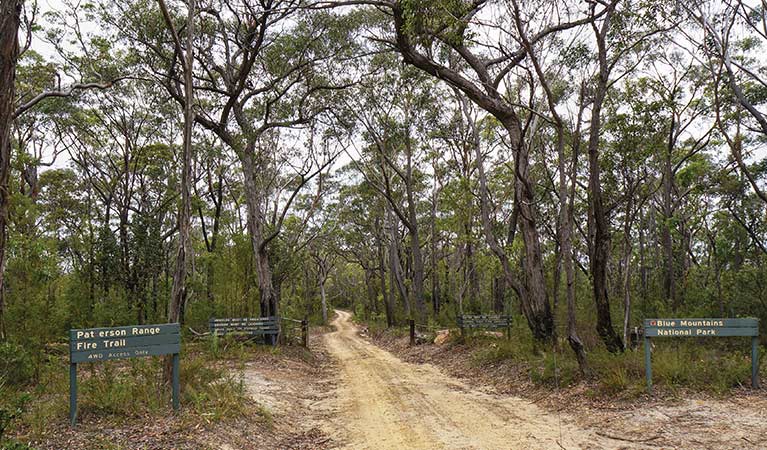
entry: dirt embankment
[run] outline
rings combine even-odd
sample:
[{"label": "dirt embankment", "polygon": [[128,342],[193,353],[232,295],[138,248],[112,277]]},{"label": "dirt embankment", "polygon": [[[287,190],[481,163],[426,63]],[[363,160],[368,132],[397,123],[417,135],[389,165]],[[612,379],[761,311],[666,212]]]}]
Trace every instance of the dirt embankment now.
[{"label": "dirt embankment", "polygon": [[641,448],[688,449],[767,449],[767,391],[735,390],[730,396],[714,398],[703,393],[680,394],[672,398],[645,395],[629,400],[590,395],[595,387],[581,384],[568,388],[558,389],[533,385],[525,369],[504,363],[478,365],[474,360],[472,347],[453,343],[438,345],[428,344],[409,347],[407,337],[396,337],[385,333],[371,337],[375,343],[408,362],[436,366],[450,375],[461,379],[478,389],[499,395],[510,395],[526,398],[550,412],[563,412],[575,418],[575,425],[591,430],[604,440],[600,442],[607,448],[625,448],[630,445]]},{"label": "dirt embankment", "polygon": [[322,430],[322,424],[326,422],[331,412],[327,410],[327,400],[334,395],[337,369],[335,360],[328,355],[322,340],[323,332],[315,332],[310,339],[310,352],[305,352],[301,358],[300,349],[295,349],[289,354],[264,355],[260,358],[249,360],[240,374],[248,395],[259,405],[261,418],[259,423],[245,420],[234,423],[224,423],[209,432],[205,439],[210,448],[225,450],[253,449],[320,450],[336,447],[331,437]]}]

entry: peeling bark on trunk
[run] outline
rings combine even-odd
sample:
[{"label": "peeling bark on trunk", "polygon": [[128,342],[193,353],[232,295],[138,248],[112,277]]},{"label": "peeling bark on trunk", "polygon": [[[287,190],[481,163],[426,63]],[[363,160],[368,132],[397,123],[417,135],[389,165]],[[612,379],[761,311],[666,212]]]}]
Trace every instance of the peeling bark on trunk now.
[{"label": "peeling bark on trunk", "polygon": [[[515,157],[514,163],[515,177],[515,211],[511,221],[519,223],[524,245],[524,283],[517,280],[512,269],[509,257],[494,234],[490,216],[490,203],[487,182],[482,153],[479,144],[479,133],[468,112],[467,98],[459,96],[465,117],[471,129],[475,156],[475,163],[478,170],[480,212],[485,239],[493,252],[499,260],[507,283],[516,293],[520,300],[520,307],[536,340],[543,341],[551,341],[554,336],[554,321],[547,294],[538,233],[535,219],[533,191],[528,178],[528,151],[521,141],[521,129],[513,117],[505,117],[504,125],[509,134]],[[516,224],[510,227],[510,237],[515,233]]]},{"label": "peeling bark on trunk", "polygon": [[[187,272],[192,250],[191,239],[191,170],[193,129],[195,119],[193,107],[194,92],[193,75],[194,54],[193,49],[195,7],[195,0],[189,0],[187,7],[188,11],[186,26],[186,49],[182,51],[182,46],[179,36],[171,18],[164,0],[158,0],[166,25],[170,30],[173,37],[178,57],[183,58],[184,86],[184,124],[182,158],[181,189],[181,204],[178,217],[179,235],[179,240],[170,299],[168,305],[168,323],[183,322],[184,306],[187,297],[186,284]],[[172,356],[166,356],[164,360],[163,373],[165,382],[170,383],[172,374]],[[121,237],[127,220],[127,209],[121,216]],[[126,145],[126,178],[128,173],[127,160],[130,146]],[[124,199],[126,208],[130,198]],[[126,198],[127,194],[127,180],[126,182]],[[124,242],[127,246],[127,238]]]},{"label": "peeling bark on trunk", "polygon": [[16,67],[19,53],[18,34],[22,4],[21,0],[0,0],[0,341],[7,337],[4,323],[5,301],[5,274],[8,218],[10,197],[9,186],[11,151],[10,133],[12,124],[14,111]]},{"label": "peeling bark on trunk", "polygon": [[605,39],[612,14],[608,13],[600,30],[595,27],[599,54],[599,72],[592,105],[588,145],[589,161],[589,204],[590,216],[593,221],[593,243],[590,261],[594,298],[597,314],[596,330],[609,351],[613,353],[622,352],[624,348],[622,340],[613,327],[610,309],[607,276],[610,252],[610,227],[604,203],[600,178],[599,141],[601,130],[601,110],[607,94],[607,88],[609,81],[609,67]]},{"label": "peeling bark on trunk", "polygon": [[529,175],[529,151],[522,141],[521,132],[518,121],[507,119],[504,125],[509,134],[511,144],[515,157],[514,165],[515,169],[515,194],[516,206],[519,212],[518,223],[523,240],[524,248],[524,287],[527,295],[520,295],[522,307],[534,336],[539,340],[546,341],[553,339],[555,331],[553,317],[546,288],[539,234],[537,228],[536,213],[533,206],[535,202],[535,196]]},{"label": "peeling bark on trunk", "polygon": [[251,240],[260,297],[260,316],[265,317],[278,315],[277,299],[274,287],[271,267],[267,250],[264,246],[264,233],[263,200],[257,187],[255,176],[255,143],[250,142],[239,155],[244,174],[244,187],[248,217],[247,226]]},{"label": "peeling bark on trunk", "polygon": [[194,119],[193,101],[194,97],[193,72],[193,45],[195,6],[195,0],[188,0],[188,14],[186,26],[187,37],[184,66],[185,116],[183,138],[181,185],[181,204],[178,221],[179,229],[179,239],[168,315],[169,322],[182,322],[185,301],[187,294],[187,274],[192,251],[191,238],[191,189],[192,177],[191,173],[192,155],[192,146]]},{"label": "peeling bark on trunk", "polygon": [[589,183],[590,211],[594,221],[593,253],[591,259],[591,269],[594,297],[597,313],[597,331],[609,351],[614,353],[623,351],[623,342],[613,328],[608,294],[607,271],[610,253],[610,235],[609,224],[603,202],[601,190],[598,143],[601,124],[600,119],[602,94],[599,103],[595,100],[593,108],[589,144],[589,164],[590,170]]}]

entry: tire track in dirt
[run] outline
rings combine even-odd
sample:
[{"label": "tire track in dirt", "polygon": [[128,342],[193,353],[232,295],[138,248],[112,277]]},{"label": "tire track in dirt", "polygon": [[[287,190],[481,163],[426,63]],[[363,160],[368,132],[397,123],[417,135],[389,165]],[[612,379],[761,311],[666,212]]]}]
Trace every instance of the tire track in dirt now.
[{"label": "tire track in dirt", "polygon": [[[487,394],[443,373],[434,366],[409,364],[360,338],[348,312],[338,311],[333,324],[337,330],[324,336],[327,349],[340,362],[341,378],[336,395],[329,400],[336,414],[325,426],[328,434],[349,449],[532,449],[572,448],[585,449],[616,448],[616,443],[575,425],[574,420],[564,414],[558,417],[521,398]],[[634,448],[629,444],[620,448]]]}]

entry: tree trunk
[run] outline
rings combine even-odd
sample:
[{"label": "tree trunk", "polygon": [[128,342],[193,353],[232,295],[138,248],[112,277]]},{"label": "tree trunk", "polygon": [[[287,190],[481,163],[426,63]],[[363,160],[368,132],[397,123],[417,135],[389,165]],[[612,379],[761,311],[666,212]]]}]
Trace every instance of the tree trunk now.
[{"label": "tree trunk", "polygon": [[396,287],[405,307],[405,314],[407,318],[411,318],[411,306],[407,290],[405,286],[403,272],[399,255],[399,234],[397,231],[397,225],[396,220],[390,210],[387,210],[387,222],[390,229],[390,240],[389,259],[391,270]]},{"label": "tree trunk", "polygon": [[528,151],[521,141],[521,130],[517,117],[512,115],[498,117],[502,122],[509,135],[514,156],[515,186],[515,209],[509,229],[512,237],[516,229],[516,223],[520,222],[524,246],[524,282],[520,283],[514,275],[508,255],[494,234],[490,214],[490,203],[488,186],[481,149],[479,132],[468,111],[467,98],[458,95],[465,117],[471,129],[475,158],[475,163],[478,170],[480,213],[484,235],[489,247],[499,260],[507,283],[516,293],[520,300],[520,307],[536,340],[541,341],[551,341],[554,336],[554,321],[547,295],[539,240],[533,208],[534,202],[534,194],[529,183],[528,158]]},{"label": "tree trunk", "polygon": [[506,287],[505,278],[502,276],[498,277],[493,277],[493,311],[497,314],[503,314],[505,311],[505,305]]},{"label": "tree trunk", "polygon": [[597,316],[596,330],[610,352],[615,353],[624,351],[624,346],[622,340],[613,327],[610,310],[607,275],[610,253],[610,226],[604,203],[600,178],[599,145],[601,131],[601,111],[607,92],[612,65],[608,61],[608,48],[606,42],[617,0],[607,5],[607,13],[599,26],[593,21],[591,25],[595,33],[599,66],[592,102],[588,147],[589,161],[589,217],[593,226],[591,230],[593,243],[590,256],[590,265]]},{"label": "tree trunk", "polygon": [[376,239],[378,260],[380,275],[381,288],[384,304],[387,323],[387,328],[391,328],[394,324],[394,319],[392,303],[392,297],[387,289],[386,283],[385,252],[383,237],[384,232],[380,218],[376,218]]},{"label": "tree trunk", "polygon": [[674,116],[672,116],[668,142],[664,157],[662,191],[662,206],[663,222],[661,228],[661,240],[663,249],[664,261],[664,299],[669,306],[670,304],[675,312],[677,307],[675,274],[674,271],[674,260],[673,243],[671,233],[673,214],[672,195],[673,185],[672,154],[674,130]]},{"label": "tree trunk", "polygon": [[609,223],[603,201],[600,177],[599,152],[599,140],[601,129],[601,108],[607,92],[608,74],[606,65],[600,64],[601,68],[592,107],[588,148],[589,154],[589,203],[590,215],[593,219],[593,244],[590,262],[594,296],[597,314],[596,330],[610,352],[614,353],[623,351],[623,342],[613,327],[610,310],[607,277],[607,267],[609,263],[610,249],[610,234]]},{"label": "tree trunk", "polygon": [[435,176],[434,186],[432,190],[431,212],[430,221],[431,243],[430,261],[431,265],[431,285],[432,307],[435,317],[439,316],[440,306],[440,288],[438,272],[438,248],[437,215],[437,211],[438,193],[436,175]]},{"label": "tree trunk", "polygon": [[623,288],[624,307],[623,330],[623,338],[624,342],[629,342],[629,332],[631,316],[631,256],[633,248],[631,237],[631,233],[632,223],[634,219],[633,208],[633,195],[628,195],[624,223],[624,240],[623,245],[624,249],[623,262],[623,278],[622,282]]},{"label": "tree trunk", "polygon": [[639,265],[640,287],[640,293],[643,304],[647,305],[648,289],[648,270],[646,264],[646,259],[645,242],[646,238],[645,231],[645,218],[643,213],[641,216],[639,227]]},{"label": "tree trunk", "polygon": [[464,223],[464,237],[465,241],[464,246],[464,282],[467,287],[467,296],[468,309],[473,312],[477,313],[481,313],[479,277],[476,266],[475,249],[473,245],[471,233],[471,218]]},{"label": "tree trunk", "polygon": [[564,149],[564,140],[563,128],[559,129],[558,163],[559,167],[559,196],[561,208],[560,213],[561,232],[560,230],[561,261],[565,274],[566,283],[567,327],[568,342],[576,357],[581,375],[585,376],[588,372],[588,366],[584,346],[577,332],[575,296],[575,275],[573,258],[572,235],[574,224],[574,214],[578,163],[581,144],[581,125],[582,121],[584,88],[580,87],[581,106],[578,113],[577,123],[572,145],[572,159],[570,171],[570,177],[569,196],[567,182],[565,178]]},{"label": "tree trunk", "polygon": [[192,174],[191,176],[193,130],[195,117],[193,107],[194,96],[193,73],[193,64],[194,60],[193,47],[195,7],[195,0],[188,0],[187,34],[184,67],[184,87],[185,99],[184,110],[185,114],[183,138],[181,185],[181,203],[178,220],[179,232],[179,240],[170,299],[168,317],[169,322],[178,322],[182,319],[183,304],[186,298],[186,282],[189,262],[191,257],[191,190]]},{"label": "tree trunk", "polygon": [[320,280],[319,284],[321,297],[322,319],[324,324],[328,324],[328,311],[326,293],[325,289],[325,285],[327,278],[326,269],[323,262],[320,267]]},{"label": "tree trunk", "polygon": [[375,278],[375,272],[371,269],[367,268],[365,271],[365,283],[367,294],[368,300],[367,305],[368,317],[373,317],[370,315],[378,313],[377,312],[375,287],[373,283],[373,279]]},{"label": "tree trunk", "polygon": [[[185,98],[181,185],[182,203],[180,207],[178,220],[179,232],[179,240],[170,299],[168,305],[168,323],[181,322],[184,314],[184,303],[187,297],[186,292],[186,281],[189,259],[192,248],[190,240],[191,226],[191,167],[194,118],[193,101],[194,96],[193,73],[193,64],[194,60],[193,49],[195,6],[195,0],[189,0],[187,7],[188,11],[186,27],[187,28],[186,51],[182,51],[180,40],[164,0],[158,0],[160,5],[166,25],[171,31],[179,58],[184,58],[183,64],[184,70],[184,94]],[[166,384],[171,381],[172,371],[172,356],[166,356],[164,362],[163,373]],[[126,182],[126,208],[129,201]],[[123,218],[121,214],[121,233],[123,224]],[[129,146],[126,145],[126,159]]]},{"label": "tree trunk", "polygon": [[[223,200],[223,172],[219,167],[218,172],[217,184],[214,193],[214,188],[209,171],[208,176],[209,190],[214,206],[213,229],[208,249],[209,255],[206,270],[206,294],[210,307],[213,308],[215,304],[215,295],[213,289],[213,285],[215,278],[215,255],[219,238]],[[201,213],[201,221],[205,221],[204,220]]]},{"label": "tree trunk", "polygon": [[507,119],[504,125],[509,134],[512,148],[515,158],[514,164],[515,176],[515,199],[519,214],[518,219],[524,246],[523,270],[525,275],[524,284],[526,295],[520,295],[521,303],[531,329],[535,338],[541,341],[548,341],[553,339],[555,331],[554,326],[554,321],[546,289],[546,282],[544,274],[542,254],[534,207],[536,202],[535,195],[529,174],[529,151],[527,146],[523,143],[521,138],[522,132],[518,121]]},{"label": "tree trunk", "polygon": [[0,0],[0,340],[5,340],[6,336],[4,312],[5,312],[5,280],[4,276],[6,262],[7,228],[9,217],[9,205],[10,199],[9,184],[11,153],[10,133],[13,120],[15,97],[15,85],[16,67],[19,53],[18,34],[22,4],[21,0]]},{"label": "tree trunk", "polygon": [[267,250],[263,245],[264,239],[264,221],[262,209],[262,201],[256,184],[254,155],[255,149],[255,143],[251,141],[239,155],[243,167],[244,177],[244,187],[248,217],[247,226],[250,235],[260,296],[260,313],[262,317],[277,316],[277,301],[273,284],[271,267]]},{"label": "tree trunk", "polygon": [[412,163],[413,153],[409,132],[406,138],[407,161],[406,174],[406,191],[408,202],[408,222],[407,226],[410,236],[410,244],[412,260],[413,294],[418,318],[423,324],[426,320],[426,312],[424,298],[424,263],[420,243],[420,236],[417,218],[417,202],[415,198],[414,188],[413,167]]}]

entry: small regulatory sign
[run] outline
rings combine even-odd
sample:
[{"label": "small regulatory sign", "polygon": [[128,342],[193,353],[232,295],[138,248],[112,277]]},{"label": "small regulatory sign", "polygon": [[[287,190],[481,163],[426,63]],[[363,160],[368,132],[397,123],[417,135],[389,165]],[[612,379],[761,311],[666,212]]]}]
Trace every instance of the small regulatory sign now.
[{"label": "small regulatory sign", "polygon": [[76,422],[77,404],[77,363],[162,355],[173,355],[172,392],[174,411],[179,409],[179,378],[180,326],[177,322],[170,324],[142,325],[107,328],[75,329],[70,330],[70,422],[74,426]]},{"label": "small regulatory sign", "polygon": [[752,387],[757,388],[759,384],[758,377],[758,342],[759,320],[755,318],[714,318],[692,319],[682,318],[678,319],[644,319],[644,328],[645,366],[648,392],[652,390],[652,375],[650,339],[658,337],[730,337],[734,336],[751,337],[752,345]]}]

